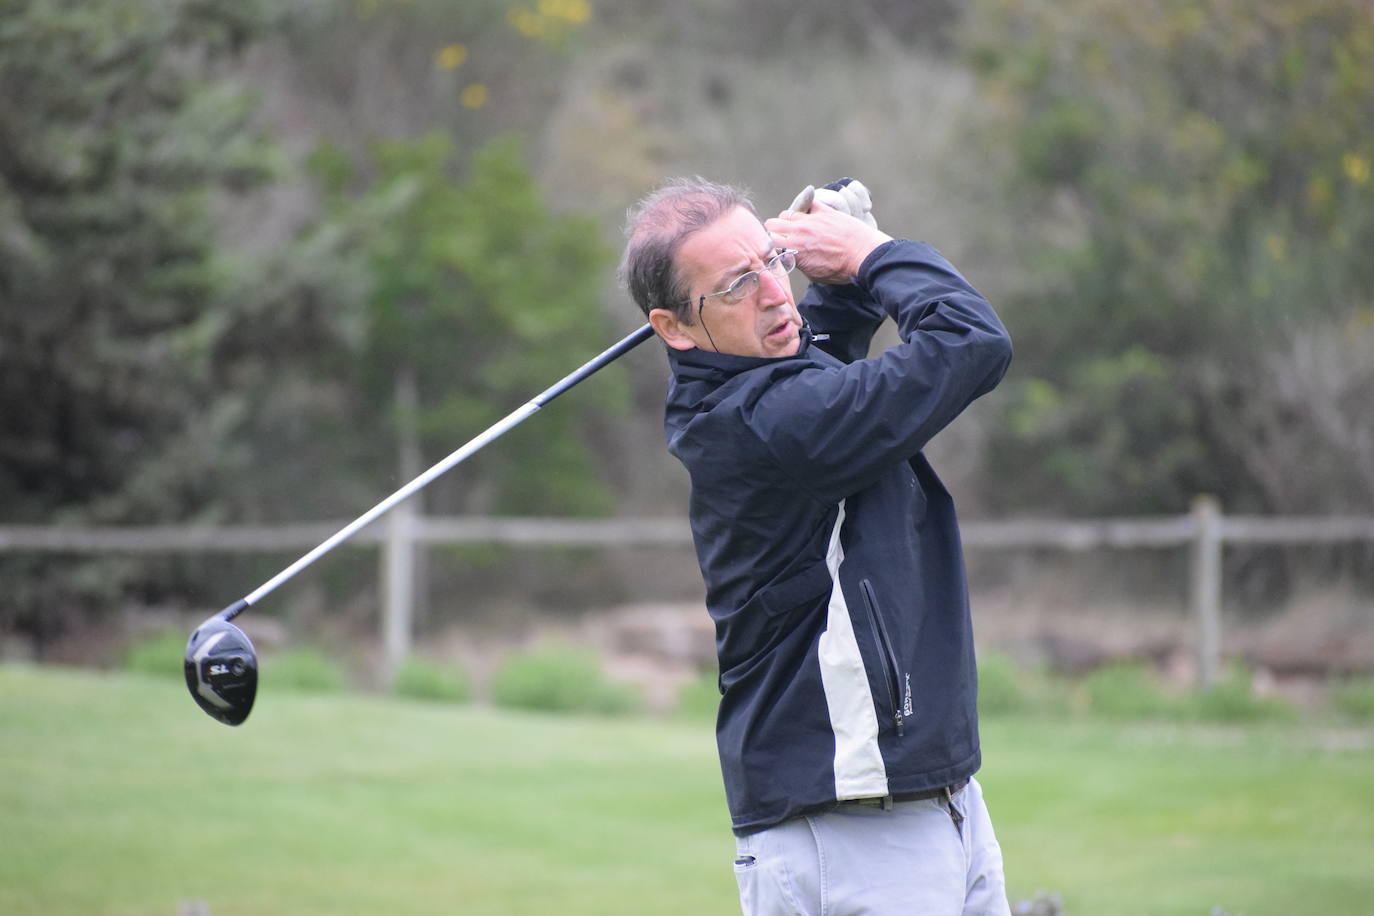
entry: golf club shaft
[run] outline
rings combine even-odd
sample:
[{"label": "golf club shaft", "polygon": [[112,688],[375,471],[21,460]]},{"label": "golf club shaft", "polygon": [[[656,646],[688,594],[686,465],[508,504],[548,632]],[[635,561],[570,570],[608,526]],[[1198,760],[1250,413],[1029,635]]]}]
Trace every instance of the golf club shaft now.
[{"label": "golf club shaft", "polygon": [[654,335],[651,326],[645,324],[487,429],[393,493],[246,596],[216,615],[227,622],[255,604],[317,560],[401,502],[499,437],[531,416],[555,398]]}]

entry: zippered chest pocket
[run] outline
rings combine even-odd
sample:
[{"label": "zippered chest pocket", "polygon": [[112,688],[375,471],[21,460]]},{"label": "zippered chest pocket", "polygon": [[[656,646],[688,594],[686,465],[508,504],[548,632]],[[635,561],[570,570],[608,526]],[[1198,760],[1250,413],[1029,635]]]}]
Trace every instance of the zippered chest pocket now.
[{"label": "zippered chest pocket", "polygon": [[860,581],[860,589],[876,643],[879,649],[880,663],[885,675],[897,736],[903,736],[906,719],[914,714],[909,672],[905,672],[900,665],[887,627],[880,612],[875,591],[870,580],[866,578]]}]

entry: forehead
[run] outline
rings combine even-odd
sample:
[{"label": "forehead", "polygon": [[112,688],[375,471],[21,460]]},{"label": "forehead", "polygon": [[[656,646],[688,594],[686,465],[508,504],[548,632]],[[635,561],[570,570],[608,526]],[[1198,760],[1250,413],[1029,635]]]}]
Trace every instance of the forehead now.
[{"label": "forehead", "polygon": [[710,285],[748,270],[773,250],[772,239],[755,214],[742,207],[737,208],[686,239],[678,250],[677,265],[683,279],[692,287],[702,284]]}]

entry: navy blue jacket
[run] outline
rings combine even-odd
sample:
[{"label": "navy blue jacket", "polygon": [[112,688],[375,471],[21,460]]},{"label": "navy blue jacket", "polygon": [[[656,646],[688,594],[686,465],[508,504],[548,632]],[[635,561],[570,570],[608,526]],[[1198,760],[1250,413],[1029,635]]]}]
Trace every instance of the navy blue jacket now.
[{"label": "navy blue jacket", "polygon": [[[747,358],[699,350],[668,350],[672,369],[665,423],[669,449],[691,473],[691,526],[716,630],[722,696],[717,723],[718,748],[734,830],[741,835],[766,828],[815,805],[936,788],[972,775],[979,766],[975,663],[964,566],[953,502],[920,450],[974,399],[997,385],[1011,359],[1010,339],[991,306],[932,246],[898,239],[871,252],[851,286],[813,286],[798,306],[808,323],[795,357]],[[895,320],[902,341],[875,358],[864,358],[875,330],[886,316]]]}]

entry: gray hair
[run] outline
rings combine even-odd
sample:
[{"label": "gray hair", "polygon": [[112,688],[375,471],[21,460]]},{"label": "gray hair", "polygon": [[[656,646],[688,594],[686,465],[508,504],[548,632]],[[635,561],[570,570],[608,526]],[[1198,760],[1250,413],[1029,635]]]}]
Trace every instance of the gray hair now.
[{"label": "gray hair", "polygon": [[620,280],[645,315],[655,308],[670,310],[684,324],[693,325],[687,285],[677,272],[675,260],[679,249],[688,237],[712,224],[738,207],[757,212],[746,191],[737,187],[709,182],[699,177],[670,179],[641,199],[628,213],[625,232],[628,241],[619,269]]}]

